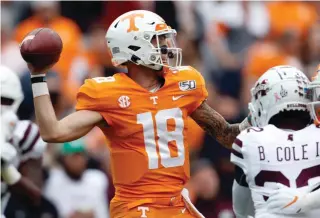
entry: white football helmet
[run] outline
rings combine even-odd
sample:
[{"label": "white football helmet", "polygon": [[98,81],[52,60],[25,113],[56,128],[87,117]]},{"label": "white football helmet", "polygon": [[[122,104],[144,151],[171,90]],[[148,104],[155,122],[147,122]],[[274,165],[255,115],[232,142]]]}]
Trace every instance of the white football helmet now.
[{"label": "white football helmet", "polygon": [[1,70],[0,74],[1,90],[1,113],[3,114],[9,111],[16,113],[20,105],[24,98],[24,97],[20,81],[17,75],[12,70],[7,67],[0,65],[0,70]]},{"label": "white football helmet", "polygon": [[251,90],[251,94],[252,98],[249,104],[249,109],[251,113],[252,117],[252,122],[253,126],[264,127],[262,126],[268,125],[270,119],[275,115],[282,111],[286,110],[288,111],[295,110],[308,111],[307,106],[310,102],[306,95],[306,90],[308,85],[310,81],[305,75],[305,74],[296,68],[291,66],[277,66],[270,69],[263,74],[258,80],[255,85]]},{"label": "white football helmet", "polygon": [[315,122],[316,124],[320,124],[320,64],[319,66],[316,74],[313,78],[311,83],[309,84],[307,94],[308,97],[311,101],[312,102],[308,104],[309,111],[312,118]]},{"label": "white football helmet", "polygon": [[[144,10],[135,10],[126,13],[118,17],[110,26],[106,35],[107,44],[111,52],[113,65],[118,66],[128,61],[130,61],[138,65],[142,65],[155,70],[160,70],[163,66],[170,67],[176,67],[181,66],[182,58],[182,49],[177,47],[175,38],[176,34],[175,30],[168,26],[162,18],[156,14],[152,12]],[[160,46],[160,40],[165,40],[165,45]],[[155,40],[156,46],[152,45],[152,40]]]}]

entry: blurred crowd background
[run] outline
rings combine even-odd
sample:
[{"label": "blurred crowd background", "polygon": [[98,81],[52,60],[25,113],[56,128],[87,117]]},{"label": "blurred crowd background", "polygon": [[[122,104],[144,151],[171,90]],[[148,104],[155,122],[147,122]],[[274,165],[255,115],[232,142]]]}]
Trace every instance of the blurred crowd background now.
[{"label": "blurred crowd background", "polygon": [[[21,79],[25,98],[19,110],[19,118],[35,120],[29,72],[19,52],[19,44],[27,33],[38,27],[48,27],[54,29],[61,36],[64,47],[60,60],[48,74],[48,83],[52,102],[59,119],[74,110],[76,91],[86,78],[101,76],[109,76],[126,70],[114,68],[108,54],[104,37],[108,27],[115,18],[127,11],[141,9],[151,10],[164,18],[171,27],[177,30],[178,45],[183,49],[183,65],[191,65],[200,71],[205,78],[209,95],[208,103],[231,123],[240,122],[248,114],[247,105],[250,100],[250,89],[258,77],[264,73],[267,69],[276,65],[292,65],[302,69],[310,78],[320,60],[320,2],[297,2],[199,1],[118,1],[84,1],[80,2],[56,1],[31,2],[25,1],[1,1],[1,62],[15,71]],[[52,209],[63,218],[93,218],[90,207],[96,204],[101,214],[94,217],[109,217],[103,211],[108,209],[108,202],[113,196],[114,191],[109,168],[108,141],[98,129],[94,129],[84,138],[76,142],[76,147],[66,143],[62,145],[49,145],[43,160],[44,182],[43,189]],[[230,152],[208,136],[190,119],[191,180],[187,185],[190,191],[192,199],[198,209],[208,218],[233,218],[232,205],[232,187],[234,166],[229,162]],[[94,179],[78,184],[76,180],[86,173],[91,174]]]}]

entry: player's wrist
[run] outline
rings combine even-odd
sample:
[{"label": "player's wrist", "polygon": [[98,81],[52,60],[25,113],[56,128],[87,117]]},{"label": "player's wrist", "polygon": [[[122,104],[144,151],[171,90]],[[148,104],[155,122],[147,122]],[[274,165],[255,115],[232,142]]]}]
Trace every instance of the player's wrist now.
[{"label": "player's wrist", "polygon": [[34,98],[45,95],[49,95],[49,92],[46,81],[46,77],[45,74],[38,74],[36,75],[31,75],[31,80],[33,96]]},{"label": "player's wrist", "polygon": [[15,167],[11,164],[7,164],[7,165],[2,166],[1,173],[2,178],[4,182],[5,182],[9,185],[13,185],[17,183],[21,178],[21,175]]}]

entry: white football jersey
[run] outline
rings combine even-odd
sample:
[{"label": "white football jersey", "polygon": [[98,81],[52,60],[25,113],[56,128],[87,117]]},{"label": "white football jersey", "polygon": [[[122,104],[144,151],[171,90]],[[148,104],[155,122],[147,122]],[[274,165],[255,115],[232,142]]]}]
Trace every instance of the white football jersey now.
[{"label": "white football jersey", "polygon": [[[289,187],[299,189],[306,192],[314,185],[320,182],[320,128],[314,125],[311,125],[299,131],[293,131],[278,129],[273,125],[269,125],[263,128],[250,128],[242,132],[235,141],[232,147],[231,161],[242,169],[246,176],[246,180],[251,191],[252,199],[254,203],[255,211],[255,218],[270,217],[276,218],[289,217],[310,217],[314,218],[315,211],[309,214],[300,214],[287,216],[268,213],[266,202],[269,196],[275,188],[275,183],[280,183]],[[316,214],[320,214],[319,210]]]},{"label": "white football jersey", "polygon": [[[46,148],[46,143],[41,139],[39,131],[38,126],[30,121],[26,120],[21,121],[17,121],[14,128],[9,141],[15,148],[17,151],[17,155],[13,163],[16,168],[18,168],[21,162],[28,161],[26,160],[40,158],[43,154]],[[4,211],[5,207],[10,196],[7,185],[1,181],[1,195],[2,211]]]}]

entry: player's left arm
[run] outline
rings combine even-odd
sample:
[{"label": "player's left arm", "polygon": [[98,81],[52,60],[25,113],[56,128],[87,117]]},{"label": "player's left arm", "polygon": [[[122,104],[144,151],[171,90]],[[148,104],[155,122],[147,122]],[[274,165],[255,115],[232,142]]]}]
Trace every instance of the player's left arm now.
[{"label": "player's left arm", "polygon": [[27,178],[34,183],[37,187],[41,188],[43,183],[42,164],[42,158],[38,158],[36,159],[30,159],[20,164],[19,168],[19,172],[26,178]]},{"label": "player's left arm", "polygon": [[253,201],[251,195],[251,191],[248,186],[241,184],[237,178],[236,178],[233,183],[232,192],[233,210],[236,216],[236,218],[246,218],[249,216],[253,216],[254,214],[254,210]]},{"label": "player's left arm", "polygon": [[232,189],[232,194],[233,208],[236,218],[247,218],[249,215],[252,216],[254,215],[254,210],[253,201],[251,195],[251,191],[248,184],[247,179],[247,174],[248,170],[247,163],[247,157],[243,152],[242,148],[247,145],[246,135],[245,137],[246,132],[239,135],[235,140],[232,146],[230,159],[233,164],[235,164],[235,176]]},{"label": "player's left arm", "polygon": [[42,191],[31,181],[27,178],[21,175],[21,173],[11,164],[7,165],[7,164],[1,169],[2,173],[2,177],[3,181],[9,185],[10,192],[18,194],[22,194],[26,197],[35,205],[39,205],[41,201],[42,197]]},{"label": "player's left arm", "polygon": [[196,121],[198,125],[202,127],[206,132],[217,140],[221,144],[230,150],[237,135],[239,135],[241,131],[250,126],[250,125],[246,118],[241,124],[230,124],[217,112],[213,109],[205,101],[191,114],[191,118]]},{"label": "player's left arm", "polygon": [[[8,185],[11,192],[21,194],[19,193],[23,193],[35,204],[39,204],[41,200],[41,190],[32,182],[28,179],[21,175],[21,173],[16,169],[12,163],[16,155],[16,151],[14,147],[14,146],[9,143],[7,143],[0,139],[1,151],[1,179]],[[1,135],[0,138],[2,138]]]}]

